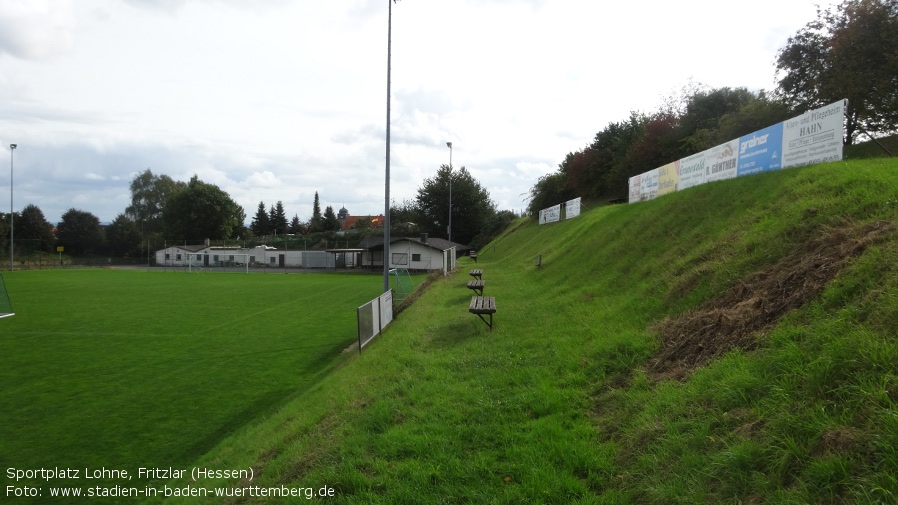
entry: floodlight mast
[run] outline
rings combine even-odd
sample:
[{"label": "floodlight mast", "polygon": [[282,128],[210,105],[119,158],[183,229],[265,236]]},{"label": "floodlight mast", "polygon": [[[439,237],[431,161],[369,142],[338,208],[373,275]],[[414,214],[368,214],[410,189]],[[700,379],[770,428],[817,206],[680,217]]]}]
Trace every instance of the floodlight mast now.
[{"label": "floodlight mast", "polygon": [[14,267],[14,232],[13,201],[13,151],[17,148],[17,144],[10,144],[10,221],[10,271],[13,271]]},{"label": "floodlight mast", "polygon": [[452,142],[447,142],[450,152],[449,175],[449,202],[448,231],[448,241],[451,242],[452,210],[452,177],[453,173],[452,170]]},{"label": "floodlight mast", "polygon": [[392,5],[395,0],[388,0],[388,33],[387,68],[387,96],[386,119],[386,154],[385,177],[385,196],[383,258],[383,293],[389,292],[390,256],[390,113],[391,91],[391,29]]}]

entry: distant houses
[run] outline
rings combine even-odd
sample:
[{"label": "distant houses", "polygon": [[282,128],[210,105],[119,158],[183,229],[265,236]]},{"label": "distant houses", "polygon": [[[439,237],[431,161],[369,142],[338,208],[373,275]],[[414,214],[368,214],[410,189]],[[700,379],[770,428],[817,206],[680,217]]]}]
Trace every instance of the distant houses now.
[{"label": "distant houses", "polygon": [[[269,246],[257,246],[252,248],[226,247],[203,245],[173,245],[155,252],[155,262],[157,266],[176,267],[186,267],[190,264],[195,267],[238,266],[246,265],[250,268],[338,269],[361,268],[382,269],[384,264],[384,241],[382,236],[368,236],[354,248],[339,248],[311,251],[277,249]],[[467,254],[469,247],[442,239],[429,238],[424,234],[417,238],[401,237],[391,238],[389,268],[397,268],[415,271],[452,271],[455,267],[455,259],[460,254]]]},{"label": "distant houses", "polygon": [[351,216],[345,206],[338,211],[337,216],[341,228],[340,229],[341,232],[346,232],[358,227],[359,221],[368,220],[371,229],[383,229],[385,221],[384,215],[370,216]]}]

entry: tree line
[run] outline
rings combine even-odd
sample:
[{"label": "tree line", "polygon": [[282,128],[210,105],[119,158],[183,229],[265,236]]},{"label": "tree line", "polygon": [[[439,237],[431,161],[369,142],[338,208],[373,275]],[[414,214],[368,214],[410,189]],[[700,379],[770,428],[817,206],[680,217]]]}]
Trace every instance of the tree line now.
[{"label": "tree line", "polygon": [[[55,227],[47,221],[39,207],[31,204],[13,215],[15,246],[23,252],[55,252],[61,246],[68,256],[95,255],[144,257],[147,253],[146,243],[200,243],[204,240],[236,239],[247,245],[264,243],[276,245],[290,235],[300,235],[312,244],[337,240],[342,224],[331,206],[321,211],[319,195],[315,192],[310,219],[303,223],[296,214],[288,221],[282,200],[267,207],[261,200],[248,228],[244,209],[219,187],[202,181],[196,175],[186,183],[148,169],[134,177],[130,184],[131,204],[107,226],[102,226],[98,217],[87,211],[72,208],[65,212]],[[447,237],[449,216],[452,211],[452,242],[464,244],[484,244],[516,217],[510,211],[498,212],[488,193],[463,166],[459,171],[443,165],[434,177],[425,180],[415,199],[391,204],[391,236],[406,236],[427,233],[434,237]],[[370,218],[356,219],[348,237],[344,236],[339,240],[354,240],[373,233],[383,233],[382,227],[375,227]],[[9,214],[0,214],[0,247],[8,248]]]},{"label": "tree line", "polygon": [[528,213],[534,215],[540,210],[576,197],[597,201],[621,201],[628,195],[628,179],[670,162],[705,150],[827,104],[848,98],[844,144],[850,145],[860,137],[895,133],[898,122],[898,0],[847,0],[838,6],[818,10],[817,18],[798,31],[777,54],[775,69],[777,87],[773,93],[728,87],[713,89],[690,83],[676,96],[668,98],[654,113],[632,112],[627,119],[610,123],[595,135],[593,141],[580,150],[567,154],[556,172],[542,176],[531,189]]}]

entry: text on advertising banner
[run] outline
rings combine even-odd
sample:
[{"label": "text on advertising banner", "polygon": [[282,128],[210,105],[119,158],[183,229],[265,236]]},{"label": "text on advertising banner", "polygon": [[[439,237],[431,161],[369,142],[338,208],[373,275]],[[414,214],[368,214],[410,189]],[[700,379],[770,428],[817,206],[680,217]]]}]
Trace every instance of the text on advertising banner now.
[{"label": "text on advertising banner", "polygon": [[663,166],[658,168],[658,183],[657,196],[660,196],[677,191],[679,180],[679,173],[680,160]]},{"label": "text on advertising banner", "polygon": [[705,164],[709,151],[702,152],[685,158],[679,161],[679,180],[677,186],[677,191],[705,183]]},{"label": "text on advertising banner", "polygon": [[843,156],[844,112],[847,106],[847,101],[843,100],[808,112],[798,117],[788,120],[784,123],[783,140],[783,168],[788,167],[841,160]]},{"label": "text on advertising banner", "polygon": [[781,169],[782,158],[783,132],[783,124],[780,123],[739,138],[739,147],[738,177],[769,171]]},{"label": "text on advertising banner", "polygon": [[738,155],[739,141],[735,139],[715,147],[707,151],[706,172],[705,182],[710,182],[734,178],[738,175]]},{"label": "text on advertising banner", "polygon": [[628,182],[629,186],[629,192],[628,203],[635,203],[640,201],[641,191],[641,184],[642,174],[629,178]]},{"label": "text on advertising banner", "polygon": [[654,199],[657,195],[658,183],[658,177],[659,169],[657,168],[642,174],[642,180],[640,198],[641,201],[646,201]]}]

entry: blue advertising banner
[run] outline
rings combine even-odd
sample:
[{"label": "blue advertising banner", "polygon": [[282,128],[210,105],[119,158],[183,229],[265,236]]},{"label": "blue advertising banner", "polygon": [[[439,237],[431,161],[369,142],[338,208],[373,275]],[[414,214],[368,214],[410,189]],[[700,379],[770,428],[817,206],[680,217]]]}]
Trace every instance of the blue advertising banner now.
[{"label": "blue advertising banner", "polygon": [[781,165],[783,138],[783,124],[779,123],[740,138],[737,175],[742,176],[780,169]]}]

